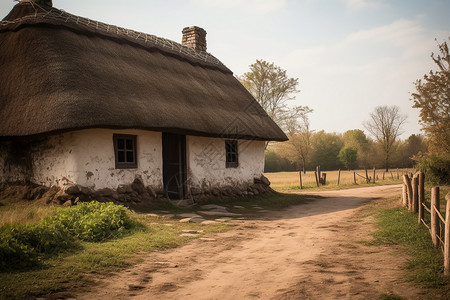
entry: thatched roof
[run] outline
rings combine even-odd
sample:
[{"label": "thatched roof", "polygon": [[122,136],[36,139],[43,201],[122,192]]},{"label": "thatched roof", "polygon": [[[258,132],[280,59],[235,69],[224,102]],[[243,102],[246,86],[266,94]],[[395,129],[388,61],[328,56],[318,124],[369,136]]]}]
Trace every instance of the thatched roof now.
[{"label": "thatched roof", "polygon": [[205,136],[286,141],[285,135],[234,76],[232,72],[213,56],[205,52],[199,52],[169,40],[75,16],[51,7],[22,2],[16,5],[10,13],[0,24],[0,137],[19,137],[54,133],[87,128],[142,129]]}]

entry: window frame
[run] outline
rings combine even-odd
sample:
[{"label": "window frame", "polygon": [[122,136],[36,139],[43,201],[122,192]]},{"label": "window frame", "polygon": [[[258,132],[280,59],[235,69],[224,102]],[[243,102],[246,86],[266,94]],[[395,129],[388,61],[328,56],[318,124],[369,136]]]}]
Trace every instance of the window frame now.
[{"label": "window frame", "polygon": [[[239,152],[238,141],[236,140],[225,140],[225,156],[226,168],[237,168],[239,165]],[[235,159],[234,161],[230,160],[230,159],[234,154]],[[230,145],[230,147],[227,146]]]},{"label": "window frame", "polygon": [[[113,134],[114,155],[115,157],[115,169],[136,169],[137,167],[137,136],[135,135],[123,134]],[[132,152],[133,154],[134,161],[130,162],[127,162],[127,155],[125,155],[129,152]],[[123,162],[119,161],[119,152],[124,152],[124,157],[125,161]],[[125,140],[124,141],[124,149],[119,149],[118,144],[121,139]],[[127,149],[126,141],[131,139],[132,143],[132,149]]]}]

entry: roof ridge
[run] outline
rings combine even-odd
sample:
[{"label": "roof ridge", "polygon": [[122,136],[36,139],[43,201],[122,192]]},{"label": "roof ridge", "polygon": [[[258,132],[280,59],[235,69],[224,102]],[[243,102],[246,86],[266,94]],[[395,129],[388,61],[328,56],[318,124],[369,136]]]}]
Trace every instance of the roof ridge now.
[{"label": "roof ridge", "polygon": [[[8,25],[21,23],[27,20],[39,19],[46,20],[44,19],[59,21],[70,24],[82,25],[87,27],[100,33],[115,34],[117,37],[124,38],[130,41],[139,41],[147,46],[152,46],[161,47],[176,53],[180,53],[195,59],[226,68],[216,57],[207,52],[199,51],[168,39],[145,33],[97,21],[71,14],[61,9],[58,9],[53,7],[48,10],[38,5],[38,4],[27,1],[23,1],[18,4],[25,3],[31,3],[31,4],[35,10],[35,13],[11,20],[5,20],[0,21],[0,28],[8,26]],[[39,11],[34,6],[36,5],[39,9]]]}]

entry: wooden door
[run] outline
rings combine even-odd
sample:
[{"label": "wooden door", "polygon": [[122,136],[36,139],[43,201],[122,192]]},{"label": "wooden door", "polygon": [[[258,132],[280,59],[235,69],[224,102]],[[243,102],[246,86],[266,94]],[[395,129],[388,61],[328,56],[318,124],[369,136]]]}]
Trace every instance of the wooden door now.
[{"label": "wooden door", "polygon": [[186,136],[177,134],[163,133],[162,136],[163,164],[163,176],[164,190],[167,197],[172,200],[177,200],[184,199],[186,195],[186,182],[187,178],[186,173]]}]

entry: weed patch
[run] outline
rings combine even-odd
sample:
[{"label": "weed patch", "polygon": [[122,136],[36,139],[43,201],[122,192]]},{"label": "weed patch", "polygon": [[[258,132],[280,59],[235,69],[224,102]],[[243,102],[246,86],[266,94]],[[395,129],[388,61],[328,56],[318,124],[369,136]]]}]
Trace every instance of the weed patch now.
[{"label": "weed patch", "polygon": [[[75,207],[57,209],[55,215],[56,223],[65,223],[64,227],[73,239],[75,243],[66,250],[60,249],[52,255],[35,252],[38,264],[33,267],[25,265],[21,268],[10,268],[0,272],[0,299],[25,299],[37,297],[48,298],[69,298],[74,297],[69,291],[86,288],[93,285],[97,279],[107,276],[111,273],[142,261],[142,254],[157,250],[166,249],[179,246],[194,238],[192,237],[181,237],[182,230],[191,230],[202,231],[199,237],[208,233],[225,231],[230,225],[220,223],[209,225],[204,225],[193,223],[181,223],[176,220],[159,217],[152,217],[132,212],[120,206],[120,210],[125,209],[127,215],[126,219],[130,218],[131,224],[125,219],[123,223],[117,221],[116,216],[108,221],[101,221],[82,223],[82,217],[75,219],[74,215],[80,214],[80,211],[71,210]],[[90,237],[99,235],[88,235],[88,239],[82,240],[76,235],[78,224],[85,224],[84,228],[90,228],[94,231],[107,225],[111,225],[109,234],[95,242]],[[124,224],[132,227],[119,234],[119,230],[114,229],[119,222],[125,229]],[[105,216],[112,213],[108,205],[103,211]],[[91,209],[83,208],[85,215],[89,214]],[[95,213],[97,217],[103,215]]]},{"label": "weed patch", "polygon": [[0,227],[0,271],[7,271],[28,268],[40,265],[40,261],[42,256],[54,254],[75,246],[79,245],[79,241],[90,241],[97,242],[121,235],[127,230],[131,228],[134,224],[132,220],[127,214],[127,209],[122,206],[118,206],[111,203],[101,203],[95,201],[91,202],[81,203],[68,209],[59,208],[53,216],[44,218],[41,222],[22,224],[17,223],[9,224],[5,224]]}]

